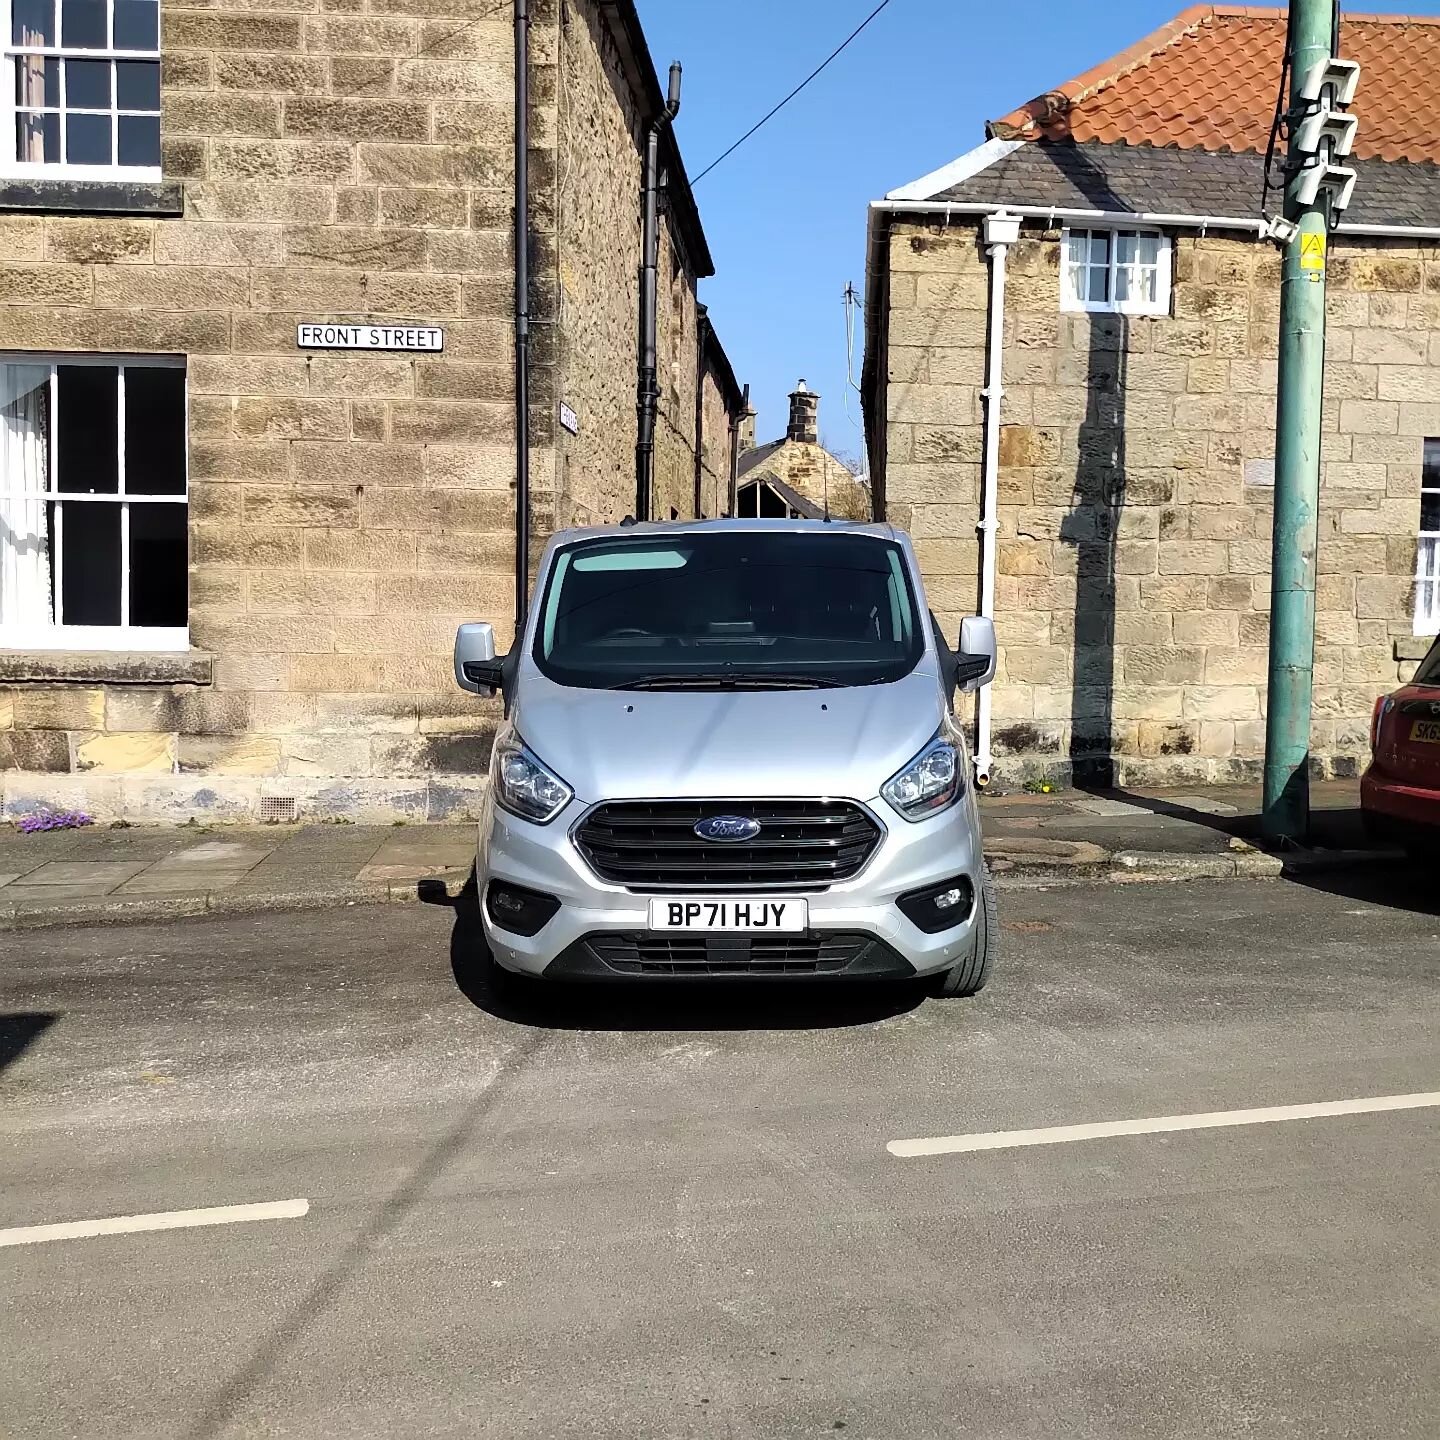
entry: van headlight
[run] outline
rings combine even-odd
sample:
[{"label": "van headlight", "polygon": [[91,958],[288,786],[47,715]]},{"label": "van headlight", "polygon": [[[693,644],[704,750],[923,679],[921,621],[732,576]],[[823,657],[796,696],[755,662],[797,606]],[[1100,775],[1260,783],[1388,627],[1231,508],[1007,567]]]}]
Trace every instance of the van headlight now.
[{"label": "van headlight", "polygon": [[946,809],[956,801],[963,792],[962,752],[956,744],[939,736],[881,788],[881,795],[906,820],[919,821]]},{"label": "van headlight", "polygon": [[491,774],[497,801],[505,810],[537,824],[547,824],[565,808],[575,795],[571,787],[543,763],[512,730],[497,739],[492,759]]}]

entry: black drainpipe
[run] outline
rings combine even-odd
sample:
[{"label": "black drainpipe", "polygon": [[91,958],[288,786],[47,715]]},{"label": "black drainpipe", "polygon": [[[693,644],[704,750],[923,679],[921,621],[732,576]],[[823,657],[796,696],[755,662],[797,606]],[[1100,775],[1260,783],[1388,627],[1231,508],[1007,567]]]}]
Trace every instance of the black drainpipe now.
[{"label": "black drainpipe", "polygon": [[530,367],[528,149],[529,67],[529,0],[515,0],[515,198],[514,203],[515,301],[516,503],[516,645],[526,618],[529,595],[530,504],[530,434],[529,415]]},{"label": "black drainpipe", "polygon": [[731,444],[727,516],[734,518],[738,516],[738,486],[740,451],[740,431],[749,413],[750,387],[747,383],[743,388],[741,411],[732,417],[730,427],[730,440]]},{"label": "black drainpipe", "polygon": [[648,126],[644,162],[640,338],[640,360],[637,385],[636,516],[641,523],[651,520],[653,504],[654,442],[659,391],[657,373],[657,274],[659,254],[658,206],[660,185],[659,162],[660,136],[669,128],[680,109],[681,65],[677,62],[670,66],[667,105]]},{"label": "black drainpipe", "polygon": [[697,303],[696,393],[694,439],[694,517],[701,518],[704,506],[704,437],[705,359],[710,326],[707,307]]}]

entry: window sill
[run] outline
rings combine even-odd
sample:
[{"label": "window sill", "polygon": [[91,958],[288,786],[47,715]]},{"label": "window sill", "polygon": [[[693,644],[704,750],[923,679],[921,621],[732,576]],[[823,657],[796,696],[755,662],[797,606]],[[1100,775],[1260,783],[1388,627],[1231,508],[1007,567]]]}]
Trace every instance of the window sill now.
[{"label": "window sill", "polygon": [[0,685],[68,683],[126,685],[157,685],[180,684],[208,686],[213,683],[214,655],[204,652],[77,652],[0,649]]},{"label": "window sill", "polygon": [[184,213],[183,185],[178,181],[19,179],[11,177],[0,179],[0,212],[33,212],[178,217]]}]

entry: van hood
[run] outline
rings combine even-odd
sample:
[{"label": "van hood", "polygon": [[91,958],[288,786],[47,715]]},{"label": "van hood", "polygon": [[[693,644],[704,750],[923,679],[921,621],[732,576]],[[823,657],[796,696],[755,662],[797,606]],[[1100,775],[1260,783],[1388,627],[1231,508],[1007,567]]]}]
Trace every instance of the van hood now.
[{"label": "van hood", "polygon": [[531,669],[523,677],[511,719],[524,742],[588,804],[605,800],[782,796],[789,798],[833,797],[868,800],[933,738],[942,720],[942,694],[937,674],[924,662],[908,676],[893,684],[853,688],[768,692],[677,692],[589,690],[560,686]]}]

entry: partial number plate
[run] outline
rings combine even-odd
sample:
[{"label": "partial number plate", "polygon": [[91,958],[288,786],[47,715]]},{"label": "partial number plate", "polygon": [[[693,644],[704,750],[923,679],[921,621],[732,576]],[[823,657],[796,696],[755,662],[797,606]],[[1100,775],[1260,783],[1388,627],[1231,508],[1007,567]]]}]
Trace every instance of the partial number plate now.
[{"label": "partial number plate", "polygon": [[1420,720],[1413,723],[1411,737],[1413,741],[1419,742],[1440,744],[1440,720]]},{"label": "partial number plate", "polygon": [[649,926],[652,931],[676,931],[726,933],[800,933],[808,929],[808,903],[804,900],[684,897],[671,900],[651,900],[649,911]]}]

